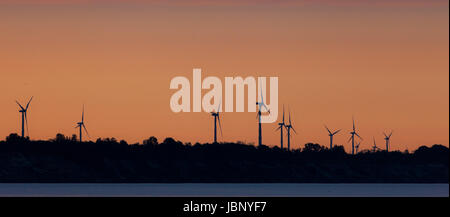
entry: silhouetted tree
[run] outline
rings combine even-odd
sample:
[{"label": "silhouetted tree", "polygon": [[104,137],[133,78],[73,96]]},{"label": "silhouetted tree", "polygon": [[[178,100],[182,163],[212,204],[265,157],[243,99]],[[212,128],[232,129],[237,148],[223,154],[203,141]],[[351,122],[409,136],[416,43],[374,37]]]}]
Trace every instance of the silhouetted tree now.
[{"label": "silhouetted tree", "polygon": [[120,140],[119,144],[122,146],[128,146],[128,143],[124,140]]},{"label": "silhouetted tree", "polygon": [[70,139],[66,138],[63,134],[57,133],[59,134],[56,134],[54,141],[58,143],[63,143],[69,140]]},{"label": "silhouetted tree", "polygon": [[309,143],[302,149],[280,151],[279,147],[257,146],[242,143],[229,143],[207,144],[196,143],[192,146],[168,137],[159,146],[157,139],[153,137],[143,141],[143,145],[137,144],[129,145],[124,139],[119,142],[113,138],[98,139],[94,142],[78,142],[73,135],[71,141],[61,133],[49,141],[32,141],[22,138],[16,134],[10,134],[5,141],[0,141],[0,182],[340,182],[428,182],[448,182],[449,149],[441,144],[430,147],[421,147],[411,154],[404,152],[362,152],[354,156],[346,153],[343,146],[336,145],[330,150],[318,144]]},{"label": "silhouetted tree", "polygon": [[175,144],[176,142],[173,138],[169,137],[167,138],[163,141],[163,143],[164,145]]},{"label": "silhouetted tree", "polygon": [[331,151],[334,153],[341,154],[346,154],[345,151],[344,147],[339,145],[335,145],[335,147],[334,145]]},{"label": "silhouetted tree", "polygon": [[326,148],[321,146],[318,144],[311,143],[307,143],[306,145],[305,143],[305,146],[303,150],[305,152],[320,152],[326,149]]},{"label": "silhouetted tree", "polygon": [[440,145],[434,145],[430,148],[431,147],[422,146],[417,149],[414,153],[414,156],[418,159],[422,161],[429,162],[436,162],[445,163],[447,166],[449,163],[449,150],[447,147]]},{"label": "silhouetted tree", "polygon": [[9,143],[17,143],[22,142],[27,139],[22,138],[22,137],[15,133],[14,133],[10,134],[10,135],[6,137],[6,142]]},{"label": "silhouetted tree", "polygon": [[156,137],[152,136],[148,139],[143,141],[143,145],[146,146],[152,146],[150,147],[156,146],[158,145],[158,141]]}]

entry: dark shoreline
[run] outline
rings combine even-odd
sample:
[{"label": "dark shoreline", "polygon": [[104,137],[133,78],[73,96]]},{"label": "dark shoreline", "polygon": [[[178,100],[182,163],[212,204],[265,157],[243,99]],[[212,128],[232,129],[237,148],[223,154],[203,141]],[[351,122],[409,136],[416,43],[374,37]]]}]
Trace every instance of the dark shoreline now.
[{"label": "dark shoreline", "polygon": [[18,137],[13,134],[4,141],[0,141],[0,183],[449,183],[449,149],[441,144],[428,147],[423,146],[411,153],[405,152],[363,151],[355,155],[348,155],[340,145],[330,150],[317,144],[306,144],[304,149],[288,151],[275,147],[271,148],[266,146],[256,147],[240,143],[198,144],[186,144],[169,138],[159,144],[154,137],[139,144],[128,144],[124,141],[119,142],[114,139],[100,139],[95,142],[78,142],[60,135],[52,141],[31,141]]}]

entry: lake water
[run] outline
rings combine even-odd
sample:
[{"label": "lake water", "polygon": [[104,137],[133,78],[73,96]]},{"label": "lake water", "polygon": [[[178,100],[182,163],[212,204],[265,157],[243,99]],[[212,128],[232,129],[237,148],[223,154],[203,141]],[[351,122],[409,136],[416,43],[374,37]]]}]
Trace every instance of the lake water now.
[{"label": "lake water", "polygon": [[72,196],[99,197],[145,197],[149,196],[154,197],[212,197],[216,196],[233,197],[275,197],[279,196],[284,197],[449,197],[449,184],[0,184],[0,196],[25,197],[34,197],[38,196],[53,197],[68,197]]}]

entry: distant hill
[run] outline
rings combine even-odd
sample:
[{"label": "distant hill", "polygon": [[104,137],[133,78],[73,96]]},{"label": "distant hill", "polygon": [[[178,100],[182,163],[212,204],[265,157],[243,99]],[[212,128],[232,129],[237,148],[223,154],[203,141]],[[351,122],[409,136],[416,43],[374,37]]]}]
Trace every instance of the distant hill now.
[{"label": "distant hill", "polygon": [[95,142],[77,142],[76,137],[70,138],[58,134],[55,139],[48,141],[31,141],[24,139],[13,133],[0,143],[0,182],[103,182],[107,183],[126,182],[179,183],[224,183],[269,183],[273,182],[312,183],[449,183],[449,149],[441,144],[428,147],[423,146],[411,153],[377,151],[373,152],[365,151],[353,156],[346,153],[341,145],[330,150],[317,144],[306,144],[305,148],[288,152],[277,147],[270,148],[266,146],[260,147],[239,143],[201,144],[190,145],[167,137],[161,144],[153,136],[141,144],[128,145],[125,141],[117,141],[113,138],[99,139]]}]

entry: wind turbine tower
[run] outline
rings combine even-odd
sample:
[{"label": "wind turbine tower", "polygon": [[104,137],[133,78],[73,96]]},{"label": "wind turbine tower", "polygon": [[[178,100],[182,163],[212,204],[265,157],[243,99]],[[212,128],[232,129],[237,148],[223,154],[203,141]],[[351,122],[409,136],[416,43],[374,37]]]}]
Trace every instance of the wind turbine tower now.
[{"label": "wind turbine tower", "polygon": [[211,114],[214,118],[214,143],[217,143],[217,123],[219,124],[220,132],[222,136],[222,129],[220,119],[220,109],[221,105],[219,102],[218,110],[217,108],[216,112],[211,112]]},{"label": "wind turbine tower", "polygon": [[295,132],[293,133],[297,133],[294,128],[291,121],[291,115],[289,110],[289,124],[285,126],[287,130],[288,145],[287,150],[290,151],[290,143],[291,133],[291,129]]},{"label": "wind turbine tower", "polygon": [[285,121],[285,116],[284,105],[283,108],[283,118],[281,123],[278,123],[279,126],[276,131],[280,130],[280,143],[281,149],[282,151],[284,147],[283,146],[283,128],[286,126]]},{"label": "wind turbine tower", "polygon": [[376,152],[377,148],[378,150],[376,143],[375,138],[373,138],[373,144],[372,149],[373,147],[373,152]]},{"label": "wind turbine tower", "polygon": [[355,153],[355,135],[362,140],[363,140],[360,136],[356,131],[355,122],[354,118],[352,118],[353,124],[353,128],[351,132],[350,131],[351,136],[349,140],[350,141],[352,142],[352,155],[356,154]]},{"label": "wind turbine tower", "polygon": [[25,124],[26,126],[28,135],[29,134],[28,130],[28,126],[27,113],[29,106],[33,98],[34,97],[31,97],[27,104],[25,108],[16,100],[16,102],[20,108],[19,112],[21,113],[22,119],[21,126],[22,124],[22,129],[21,134],[23,139],[25,136]]},{"label": "wind turbine tower", "polygon": [[390,139],[392,135],[393,131],[390,131],[392,132],[388,135],[385,133],[383,133],[385,137],[384,140],[385,138],[386,144],[386,151],[389,152],[390,143]]},{"label": "wind turbine tower", "polygon": [[337,134],[341,131],[341,129],[337,130],[338,131],[332,132],[325,124],[325,127],[329,134],[330,140],[330,151],[333,147],[333,136]]},{"label": "wind turbine tower", "polygon": [[82,128],[83,128],[88,136],[89,138],[89,134],[84,123],[84,104],[83,106],[82,115],[81,122],[78,122],[76,127],[74,128],[79,128],[79,139],[81,143],[82,141]]},{"label": "wind turbine tower", "polygon": [[264,107],[269,114],[270,112],[270,111],[267,107],[264,102],[262,86],[261,88],[260,86],[261,102],[256,102],[256,104],[258,107],[258,126],[259,126],[258,133],[258,147],[261,147],[262,145],[262,126],[261,119],[262,111],[262,107]]}]

